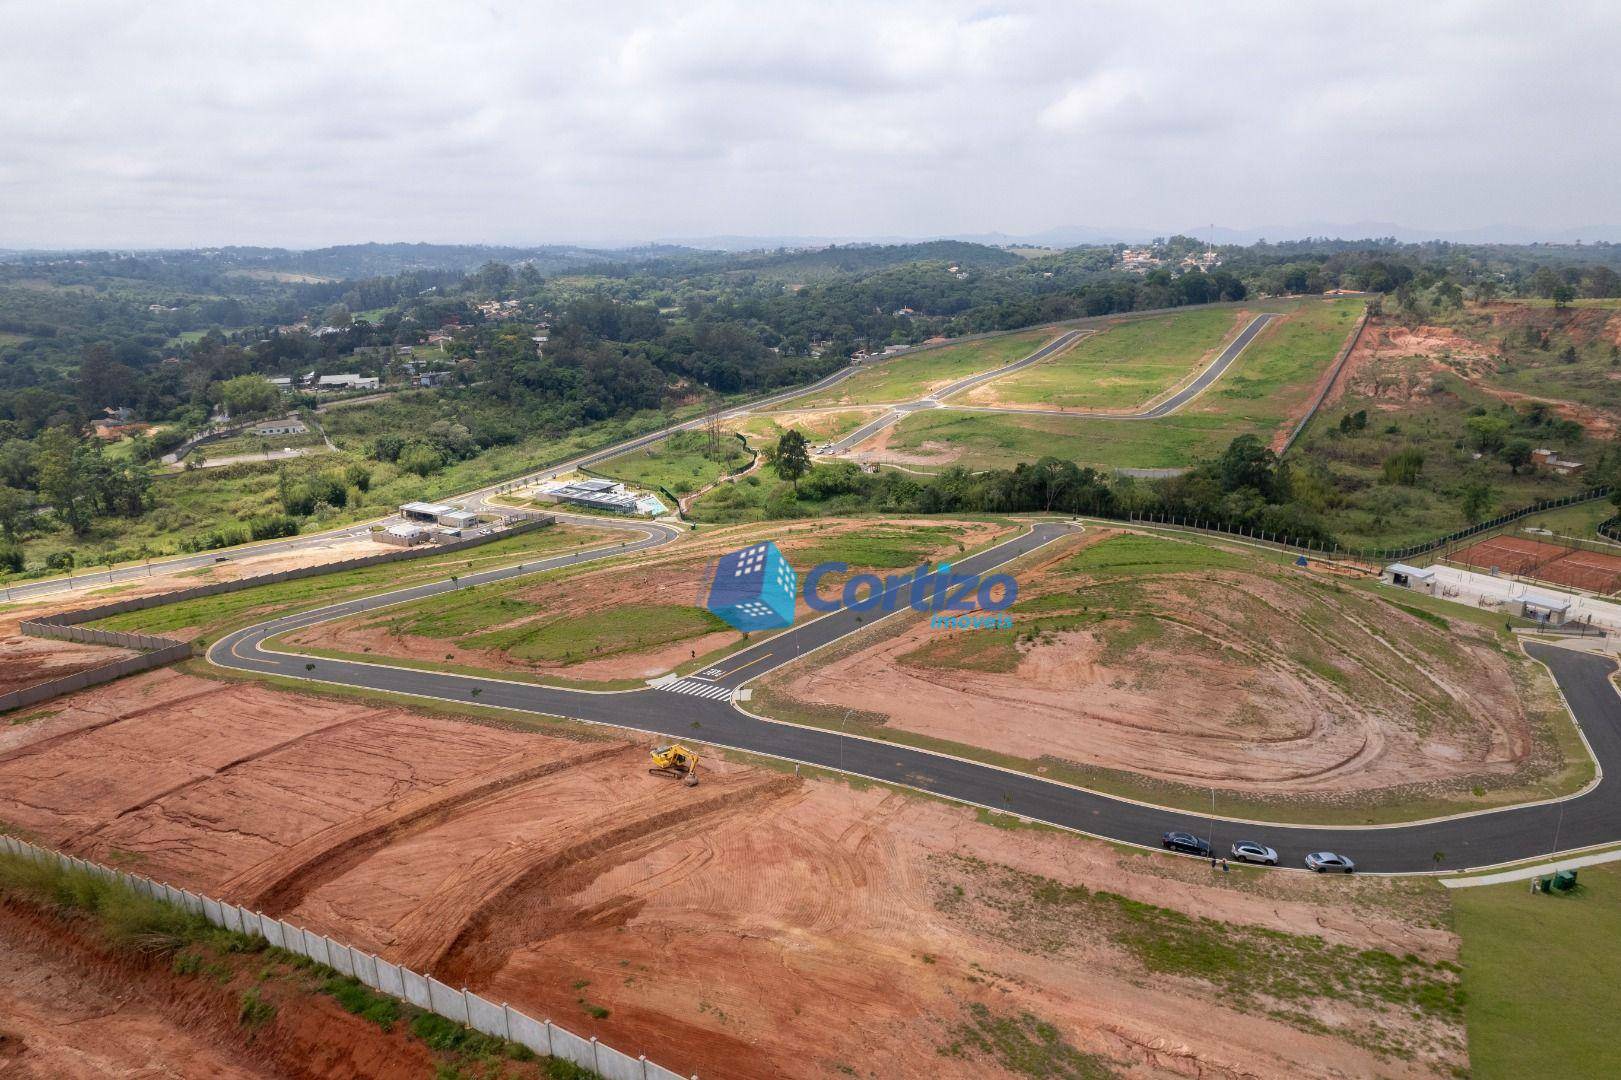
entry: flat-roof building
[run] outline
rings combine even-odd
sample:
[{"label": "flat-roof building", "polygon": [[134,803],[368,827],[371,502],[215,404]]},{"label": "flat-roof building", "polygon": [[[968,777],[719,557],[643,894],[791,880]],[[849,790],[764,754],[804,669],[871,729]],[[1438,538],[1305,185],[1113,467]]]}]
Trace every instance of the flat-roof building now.
[{"label": "flat-roof building", "polygon": [[451,505],[415,501],[402,504],[399,508],[400,513],[408,519],[418,521],[437,522],[442,515],[454,512],[459,508]]}]

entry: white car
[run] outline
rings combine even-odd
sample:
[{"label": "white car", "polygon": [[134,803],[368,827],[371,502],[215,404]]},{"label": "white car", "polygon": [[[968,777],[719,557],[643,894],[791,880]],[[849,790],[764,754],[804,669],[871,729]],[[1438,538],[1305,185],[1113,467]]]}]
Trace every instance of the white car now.
[{"label": "white car", "polygon": [[1232,858],[1237,861],[1275,866],[1279,863],[1276,850],[1254,841],[1242,840],[1233,844],[1230,849]]},{"label": "white car", "polygon": [[1305,859],[1305,863],[1308,868],[1318,873],[1339,872],[1349,874],[1354,871],[1354,863],[1348,858],[1332,852],[1325,851],[1308,854]]}]

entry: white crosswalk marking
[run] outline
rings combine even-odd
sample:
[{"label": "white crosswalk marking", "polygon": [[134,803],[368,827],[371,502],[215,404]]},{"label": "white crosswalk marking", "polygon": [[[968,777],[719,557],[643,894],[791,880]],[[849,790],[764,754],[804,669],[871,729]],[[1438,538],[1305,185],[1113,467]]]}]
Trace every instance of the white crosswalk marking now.
[{"label": "white crosswalk marking", "polygon": [[690,695],[715,700],[728,700],[732,695],[732,688],[715,685],[691,679],[676,679],[675,681],[666,683],[656,688],[666,691]]}]

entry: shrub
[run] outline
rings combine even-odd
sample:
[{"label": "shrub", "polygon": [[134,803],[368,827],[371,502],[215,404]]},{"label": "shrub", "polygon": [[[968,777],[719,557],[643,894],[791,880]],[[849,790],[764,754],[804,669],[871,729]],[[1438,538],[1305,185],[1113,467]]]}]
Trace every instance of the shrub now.
[{"label": "shrub", "polygon": [[249,535],[254,541],[272,539],[297,535],[299,531],[299,524],[296,519],[288,515],[269,514],[256,516],[249,519],[247,525]]}]

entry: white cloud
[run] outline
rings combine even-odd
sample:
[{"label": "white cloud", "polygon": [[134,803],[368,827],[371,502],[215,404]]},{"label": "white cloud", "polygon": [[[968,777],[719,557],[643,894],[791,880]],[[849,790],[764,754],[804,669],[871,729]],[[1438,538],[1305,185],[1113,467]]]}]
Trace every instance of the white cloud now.
[{"label": "white cloud", "polygon": [[1034,230],[1068,224],[1155,226],[1385,220],[1448,228],[1503,221],[1545,226],[1621,221],[1621,197],[1611,179],[1621,142],[1613,117],[1621,95],[1605,50],[1621,28],[1614,6],[1374,2],[1349,13],[1296,3],[966,2],[627,2],[622,4],[291,1],[269,5],[91,0],[59,5],[0,0],[0,245],[322,243],[370,239],[618,241],[711,233],[882,235]]}]

